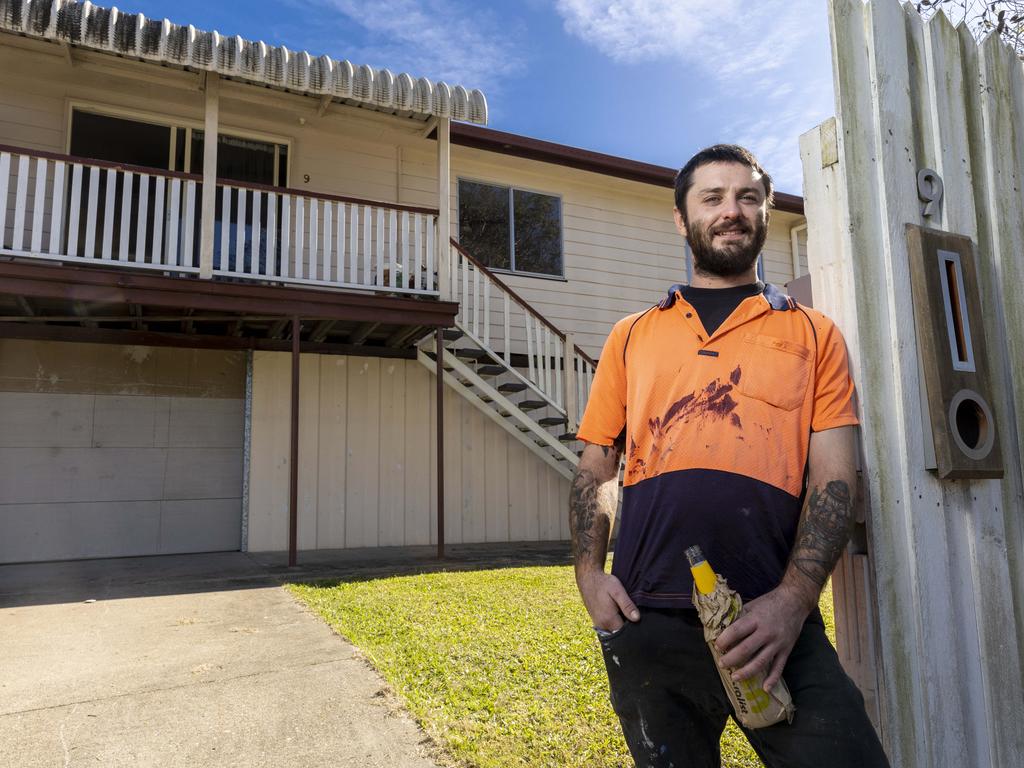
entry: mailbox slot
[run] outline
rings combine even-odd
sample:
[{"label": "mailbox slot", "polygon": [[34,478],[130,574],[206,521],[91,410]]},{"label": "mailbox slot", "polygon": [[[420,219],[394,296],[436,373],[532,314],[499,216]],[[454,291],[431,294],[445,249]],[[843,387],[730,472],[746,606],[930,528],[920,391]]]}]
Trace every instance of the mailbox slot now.
[{"label": "mailbox slot", "polygon": [[936,470],[940,478],[999,478],[1004,474],[997,436],[999,428],[992,407],[991,387],[986,362],[986,349],[979,292],[974,265],[974,248],[971,239],[955,234],[908,224],[907,232],[919,366],[922,382],[922,416],[925,450],[925,467]]}]

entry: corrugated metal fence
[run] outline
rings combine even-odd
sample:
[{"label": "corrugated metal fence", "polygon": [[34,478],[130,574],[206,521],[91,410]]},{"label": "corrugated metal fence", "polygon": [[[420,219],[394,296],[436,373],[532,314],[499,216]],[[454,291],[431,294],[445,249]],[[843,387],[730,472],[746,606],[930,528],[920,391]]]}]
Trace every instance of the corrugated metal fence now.
[{"label": "corrugated metal fence", "polygon": [[[801,138],[815,306],[835,318],[845,334],[860,392],[867,543],[861,611],[851,610],[841,631],[847,645],[861,638],[863,687],[877,689],[882,736],[895,766],[1024,766],[1024,507],[1021,447],[1024,435],[1024,65],[994,36],[978,44],[965,28],[954,28],[940,12],[926,24],[911,7],[892,0],[829,0],[838,116]],[[926,461],[928,436],[911,283],[906,224],[958,233],[973,239],[991,382],[992,409],[1005,472],[1001,480],[940,480]],[[941,177],[945,191],[937,209],[925,217],[917,173],[926,167]]]}]

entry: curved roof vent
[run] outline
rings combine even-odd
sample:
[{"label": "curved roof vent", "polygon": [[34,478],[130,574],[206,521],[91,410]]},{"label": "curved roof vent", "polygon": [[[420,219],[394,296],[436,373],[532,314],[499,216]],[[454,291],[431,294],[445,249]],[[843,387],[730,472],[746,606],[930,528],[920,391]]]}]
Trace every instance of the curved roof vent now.
[{"label": "curved roof vent", "polygon": [[163,22],[159,20],[147,19],[142,26],[139,49],[138,50],[140,55],[146,57],[158,57],[160,54],[160,48],[163,35]]},{"label": "curved roof vent", "polygon": [[28,14],[26,18],[23,22],[23,29],[27,32],[33,34],[44,34],[49,30],[51,22],[51,18],[55,9],[54,5],[47,3],[34,3],[29,6]]},{"label": "curved roof vent", "polygon": [[357,68],[355,75],[353,93],[353,98],[363,101],[370,101],[373,99],[374,87],[374,72],[372,68],[367,65],[363,65]]},{"label": "curved roof vent", "polygon": [[384,69],[376,71],[374,99],[375,103],[383,107],[391,107],[393,104],[394,92],[394,76],[389,70]]},{"label": "curved roof vent", "polygon": [[209,67],[214,61],[214,57],[219,47],[220,37],[217,32],[201,32],[197,31],[193,41],[191,55],[191,59],[195,66],[203,68]]},{"label": "curved roof vent", "polygon": [[83,42],[94,47],[107,50],[109,38],[108,33],[112,14],[110,10],[103,8],[92,8],[93,13],[89,13],[91,4],[86,2],[83,6],[84,19]]},{"label": "curved roof vent", "polygon": [[414,109],[418,111],[430,114],[434,112],[434,94],[435,88],[433,83],[428,78],[420,78],[416,83],[414,103]]},{"label": "curved roof vent", "polygon": [[337,63],[334,69],[334,84],[333,88],[336,95],[343,98],[353,98],[355,73],[354,68],[351,62],[345,60]]},{"label": "curved roof vent", "polygon": [[396,108],[402,111],[411,111],[415,109],[415,85],[411,76],[407,73],[402,73],[395,79],[395,87],[394,104]]},{"label": "curved roof vent", "polygon": [[434,104],[434,111],[438,116],[445,117],[451,117],[452,94],[448,85],[443,82],[438,82],[435,87],[434,92],[435,103]]}]

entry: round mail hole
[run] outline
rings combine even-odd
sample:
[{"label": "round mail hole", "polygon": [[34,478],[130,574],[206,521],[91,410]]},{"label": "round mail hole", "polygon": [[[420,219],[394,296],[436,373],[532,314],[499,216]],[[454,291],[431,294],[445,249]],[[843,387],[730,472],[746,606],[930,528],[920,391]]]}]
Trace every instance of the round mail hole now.
[{"label": "round mail hole", "polygon": [[949,413],[949,424],[955,444],[971,460],[982,460],[992,451],[995,436],[994,423],[991,410],[984,398],[976,392],[965,389],[956,393],[950,402]]}]

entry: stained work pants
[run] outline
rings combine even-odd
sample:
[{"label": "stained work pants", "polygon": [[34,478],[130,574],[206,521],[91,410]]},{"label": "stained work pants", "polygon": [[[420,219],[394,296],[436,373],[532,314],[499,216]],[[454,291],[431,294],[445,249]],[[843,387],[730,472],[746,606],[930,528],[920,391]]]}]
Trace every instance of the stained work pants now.
[{"label": "stained work pants", "polygon": [[[628,746],[638,768],[720,768],[720,737],[732,709],[703,636],[703,630],[694,610],[641,609],[642,619],[600,639],[610,684],[612,704],[622,726]],[[742,729],[767,768],[888,768],[888,762],[864,707],[863,697],[843,670],[821,624],[809,620],[804,626],[784,669],[784,677],[797,707],[793,721],[755,730]]]}]

